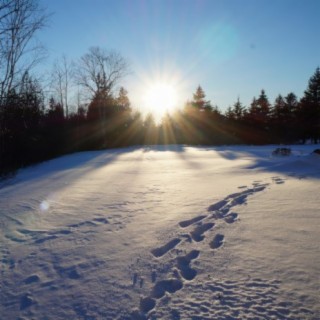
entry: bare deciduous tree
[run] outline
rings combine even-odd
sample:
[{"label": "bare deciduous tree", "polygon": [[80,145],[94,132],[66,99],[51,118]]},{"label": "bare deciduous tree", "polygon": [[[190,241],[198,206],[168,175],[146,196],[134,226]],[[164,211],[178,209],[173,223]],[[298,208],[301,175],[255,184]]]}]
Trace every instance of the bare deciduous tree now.
[{"label": "bare deciduous tree", "polygon": [[38,0],[0,0],[0,98],[3,99],[8,93],[12,89],[19,85],[23,75],[31,69],[43,56],[43,47],[34,41],[34,37],[37,31],[44,27],[48,17],[44,10],[40,8]]},{"label": "bare deciduous tree", "polygon": [[69,114],[69,94],[71,87],[72,80],[73,74],[73,63],[69,61],[64,54],[61,58],[54,63],[52,74],[52,86],[58,97],[61,105],[64,109],[66,118],[68,118]]},{"label": "bare deciduous tree", "polygon": [[87,90],[92,97],[99,95],[111,96],[112,91],[121,79],[128,74],[128,63],[120,54],[114,51],[108,51],[98,47],[91,47],[88,53],[81,57],[78,66],[76,74],[77,82]]}]

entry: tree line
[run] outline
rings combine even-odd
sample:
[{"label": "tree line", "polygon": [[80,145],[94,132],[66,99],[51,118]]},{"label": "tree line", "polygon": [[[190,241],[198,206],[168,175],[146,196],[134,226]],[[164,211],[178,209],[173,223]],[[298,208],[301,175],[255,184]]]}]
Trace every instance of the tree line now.
[{"label": "tree line", "polygon": [[[43,47],[34,41],[34,35],[45,26],[49,16],[36,0],[0,0],[0,174],[63,154],[80,151],[148,144],[208,144],[212,145],[231,144],[304,143],[310,139],[316,144],[320,138],[320,71],[318,67],[309,80],[304,96],[300,99],[292,92],[284,96],[279,95],[272,104],[263,89],[247,108],[238,100],[223,113],[207,99],[205,92],[199,84],[190,100],[173,113],[165,115],[160,123],[156,123],[151,113],[146,117],[132,108],[126,89],[121,86],[121,81],[130,72],[127,62],[118,52],[105,50],[99,47],[93,47],[76,62],[71,62],[64,56],[55,62],[50,76],[49,89],[32,72],[34,65],[39,62],[43,52]],[[70,101],[71,92],[76,92],[76,107],[72,108]]]}]

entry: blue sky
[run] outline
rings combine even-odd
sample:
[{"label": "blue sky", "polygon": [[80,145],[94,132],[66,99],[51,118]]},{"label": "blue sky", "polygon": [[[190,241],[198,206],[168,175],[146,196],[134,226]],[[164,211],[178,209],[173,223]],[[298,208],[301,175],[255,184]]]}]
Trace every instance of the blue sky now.
[{"label": "blue sky", "polygon": [[77,59],[87,52],[89,47],[96,46],[119,51],[130,63],[132,72],[122,83],[127,89],[133,105],[137,106],[141,104],[144,87],[160,78],[173,83],[177,88],[181,103],[191,98],[196,87],[200,84],[213,104],[224,110],[235,102],[238,96],[245,105],[249,105],[254,95],[258,96],[261,89],[265,89],[271,103],[279,93],[285,95],[292,91],[301,97],[310,77],[320,63],[320,0],[144,0],[39,0],[53,14],[49,26],[38,35],[48,48],[49,56],[46,65],[48,69],[54,60],[64,54],[71,59]]}]

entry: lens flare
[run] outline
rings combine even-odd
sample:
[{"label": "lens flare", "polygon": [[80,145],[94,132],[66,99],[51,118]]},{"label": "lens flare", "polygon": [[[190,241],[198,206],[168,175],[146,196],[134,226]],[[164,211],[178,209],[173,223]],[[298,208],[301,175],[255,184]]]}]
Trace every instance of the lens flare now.
[{"label": "lens flare", "polygon": [[40,205],[40,210],[43,211],[47,211],[50,207],[50,205],[48,201],[45,200],[41,202]]}]

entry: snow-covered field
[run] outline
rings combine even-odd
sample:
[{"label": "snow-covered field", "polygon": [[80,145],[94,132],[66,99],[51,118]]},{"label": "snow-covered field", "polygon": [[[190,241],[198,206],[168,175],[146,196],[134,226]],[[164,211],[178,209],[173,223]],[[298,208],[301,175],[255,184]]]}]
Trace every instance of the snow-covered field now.
[{"label": "snow-covered field", "polygon": [[320,210],[320,156],[309,153],[319,146],[304,146],[291,146],[293,154],[287,157],[271,156],[275,146],[253,147],[190,147],[182,146],[131,148],[115,150],[79,153],[62,157],[19,171],[14,178],[2,182],[0,186],[0,319],[251,319],[320,319]]}]

